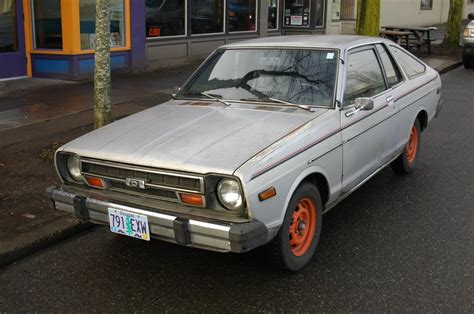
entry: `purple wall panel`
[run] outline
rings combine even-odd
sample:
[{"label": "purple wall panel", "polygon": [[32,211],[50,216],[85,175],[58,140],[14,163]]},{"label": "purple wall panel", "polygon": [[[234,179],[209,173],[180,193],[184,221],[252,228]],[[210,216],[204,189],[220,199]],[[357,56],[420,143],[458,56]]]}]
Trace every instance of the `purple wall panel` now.
[{"label": "purple wall panel", "polygon": [[131,56],[131,66],[132,70],[143,70],[146,65],[146,45],[145,22],[145,0],[131,0],[131,50],[132,48]]}]

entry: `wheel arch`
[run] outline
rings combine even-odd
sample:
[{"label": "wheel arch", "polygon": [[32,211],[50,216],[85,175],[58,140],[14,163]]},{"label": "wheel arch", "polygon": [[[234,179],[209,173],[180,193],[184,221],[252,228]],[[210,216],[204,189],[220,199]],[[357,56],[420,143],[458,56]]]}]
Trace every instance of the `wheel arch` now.
[{"label": "wheel arch", "polygon": [[282,214],[281,221],[285,214],[292,196],[295,192],[298,187],[305,182],[310,182],[315,185],[318,189],[320,193],[321,199],[323,206],[325,206],[330,197],[330,187],[326,171],[322,168],[317,166],[313,166],[304,170],[294,181],[289,190],[287,194],[284,206],[284,210]]},{"label": "wheel arch", "polygon": [[420,110],[417,115],[416,118],[419,122],[421,131],[422,133],[427,126],[428,124],[428,114],[426,110],[424,108]]}]

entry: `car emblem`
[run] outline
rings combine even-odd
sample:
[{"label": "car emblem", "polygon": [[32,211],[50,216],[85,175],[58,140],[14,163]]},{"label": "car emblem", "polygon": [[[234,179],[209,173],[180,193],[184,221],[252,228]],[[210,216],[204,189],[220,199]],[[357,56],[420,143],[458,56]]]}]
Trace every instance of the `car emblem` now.
[{"label": "car emblem", "polygon": [[126,178],[125,180],[125,184],[129,187],[133,188],[146,189],[146,180],[144,179],[130,178]]}]

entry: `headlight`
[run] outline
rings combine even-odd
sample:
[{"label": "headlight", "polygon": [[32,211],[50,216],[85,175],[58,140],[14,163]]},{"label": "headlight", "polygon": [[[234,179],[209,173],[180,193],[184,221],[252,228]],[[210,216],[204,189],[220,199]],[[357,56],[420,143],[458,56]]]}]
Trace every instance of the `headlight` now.
[{"label": "headlight", "polygon": [[217,195],[219,199],[223,206],[230,210],[238,210],[242,209],[243,205],[243,200],[241,188],[239,182],[234,179],[226,178],[220,181],[217,188]]},{"label": "headlight", "polygon": [[474,28],[470,28],[466,27],[464,30],[463,35],[465,37],[470,37],[474,36]]},{"label": "headlight", "polygon": [[80,160],[78,156],[74,155],[70,155],[67,160],[67,168],[70,175],[75,181],[82,181],[83,179],[80,168]]}]

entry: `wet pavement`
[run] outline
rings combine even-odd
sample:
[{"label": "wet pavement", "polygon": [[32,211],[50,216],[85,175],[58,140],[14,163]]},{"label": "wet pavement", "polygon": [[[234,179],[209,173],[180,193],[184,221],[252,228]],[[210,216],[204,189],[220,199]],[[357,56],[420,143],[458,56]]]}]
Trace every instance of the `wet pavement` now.
[{"label": "wet pavement", "polygon": [[[0,131],[19,127],[85,111],[93,108],[93,82],[76,83],[66,82],[59,82],[49,85],[41,81],[38,89],[26,80],[10,83],[0,95]],[[118,104],[132,101],[141,105],[150,106],[170,97],[174,90],[174,86],[181,86],[198,65],[195,63],[185,66],[137,74],[120,74],[112,76],[112,104]],[[30,88],[22,88],[22,84],[27,86]]]}]

